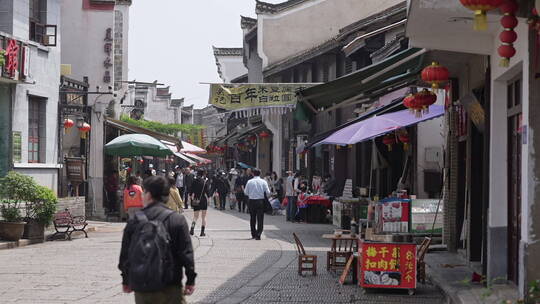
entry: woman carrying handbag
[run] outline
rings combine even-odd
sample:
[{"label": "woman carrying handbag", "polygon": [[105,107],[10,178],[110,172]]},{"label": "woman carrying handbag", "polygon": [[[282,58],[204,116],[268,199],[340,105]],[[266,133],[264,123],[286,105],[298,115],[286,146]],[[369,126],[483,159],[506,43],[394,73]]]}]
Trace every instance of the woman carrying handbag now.
[{"label": "woman carrying handbag", "polygon": [[208,180],[206,176],[206,172],[204,170],[200,170],[197,172],[197,176],[193,182],[189,195],[191,199],[191,205],[194,211],[194,216],[191,227],[190,232],[191,235],[194,235],[194,230],[200,214],[202,218],[201,221],[201,231],[200,236],[203,237],[205,236],[206,218],[208,206],[208,201],[209,187]]}]

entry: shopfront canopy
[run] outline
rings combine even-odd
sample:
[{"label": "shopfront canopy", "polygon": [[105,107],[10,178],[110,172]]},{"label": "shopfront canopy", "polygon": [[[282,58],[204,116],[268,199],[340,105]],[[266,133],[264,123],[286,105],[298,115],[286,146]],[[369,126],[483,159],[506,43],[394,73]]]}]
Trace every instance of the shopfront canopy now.
[{"label": "shopfront canopy", "polygon": [[212,160],[207,159],[199,156],[195,154],[189,153],[181,153],[188,157],[194,160],[199,164],[208,164],[212,163]]},{"label": "shopfront canopy", "polygon": [[323,108],[327,108],[335,104],[340,104],[349,99],[357,97],[360,98],[364,97],[369,98],[375,95],[387,93],[382,89],[389,88],[395,89],[401,83],[407,84],[409,79],[416,77],[423,67],[423,55],[428,51],[424,49],[412,48],[396,54],[386,59],[363,68],[355,72],[337,79],[333,81],[306,89],[299,92],[302,101],[309,108],[316,110]]},{"label": "shopfront canopy", "polygon": [[106,154],[114,156],[126,157],[143,156],[165,157],[174,153],[171,150],[159,140],[146,134],[125,134],[127,135],[122,135],[114,139],[105,145],[104,148]]},{"label": "shopfront canopy", "polygon": [[376,115],[367,119],[363,120],[337,131],[331,135],[315,144],[314,146],[325,144],[344,145],[354,144],[371,139],[375,138],[402,128],[420,123],[420,122],[433,119],[444,115],[445,111],[444,106],[438,105],[433,105],[429,107],[429,113],[425,114],[419,117],[407,110],[400,111],[381,115]]},{"label": "shopfront canopy", "polygon": [[161,141],[173,152],[173,155],[181,159],[186,162],[190,165],[193,165],[197,163],[197,162],[188,157],[184,154],[179,151],[178,152],[178,147],[169,143]]},{"label": "shopfront canopy", "polygon": [[180,152],[185,153],[205,153],[208,152],[204,149],[190,143],[183,141],[182,142],[182,148],[180,151]]}]

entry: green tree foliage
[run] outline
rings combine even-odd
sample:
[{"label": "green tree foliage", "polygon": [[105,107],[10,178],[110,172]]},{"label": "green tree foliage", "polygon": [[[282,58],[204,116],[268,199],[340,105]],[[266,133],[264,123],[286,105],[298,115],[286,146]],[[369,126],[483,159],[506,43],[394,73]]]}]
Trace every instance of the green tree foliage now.
[{"label": "green tree foliage", "polygon": [[187,133],[191,134],[192,132],[201,130],[206,127],[201,125],[177,124],[167,124],[159,122],[146,120],[142,119],[140,120],[136,120],[131,118],[127,115],[123,115],[119,118],[124,122],[130,124],[134,126],[165,134],[175,136],[180,132]]}]

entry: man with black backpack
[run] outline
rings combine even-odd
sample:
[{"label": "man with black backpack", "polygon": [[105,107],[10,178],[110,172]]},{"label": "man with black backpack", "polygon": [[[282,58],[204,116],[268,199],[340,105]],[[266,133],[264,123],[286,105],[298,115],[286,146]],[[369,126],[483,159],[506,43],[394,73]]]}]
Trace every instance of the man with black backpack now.
[{"label": "man with black backpack", "polygon": [[[135,300],[136,304],[145,303],[186,303],[184,295],[190,295],[194,292],[196,275],[194,267],[194,255],[187,222],[184,216],[167,208],[164,204],[164,199],[168,198],[169,185],[165,178],[157,176],[146,178],[143,184],[144,191],[143,198],[144,208],[136,213],[134,218],[130,219],[124,230],[119,266],[122,276],[123,291],[127,293],[135,291]],[[187,277],[186,286],[182,289],[182,272],[184,268]]]}]

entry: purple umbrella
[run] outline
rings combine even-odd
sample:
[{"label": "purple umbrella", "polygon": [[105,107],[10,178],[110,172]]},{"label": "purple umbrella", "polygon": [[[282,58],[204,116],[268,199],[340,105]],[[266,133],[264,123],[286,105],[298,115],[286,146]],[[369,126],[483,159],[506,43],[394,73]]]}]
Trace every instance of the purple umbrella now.
[{"label": "purple umbrella", "polygon": [[429,107],[429,114],[423,114],[422,117],[417,117],[408,110],[404,110],[378,116],[376,115],[367,119],[358,122],[337,131],[328,137],[319,142],[315,146],[324,144],[347,145],[354,144],[374,138],[394,131],[401,128],[416,124],[420,122],[433,119],[444,115],[445,111],[444,106],[438,105],[433,105]]}]

